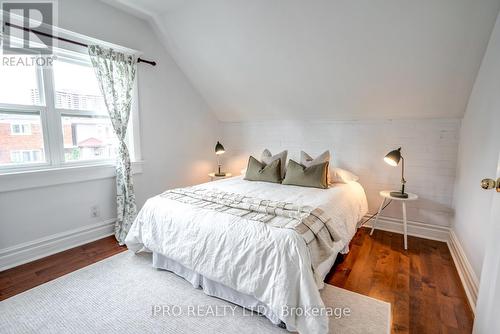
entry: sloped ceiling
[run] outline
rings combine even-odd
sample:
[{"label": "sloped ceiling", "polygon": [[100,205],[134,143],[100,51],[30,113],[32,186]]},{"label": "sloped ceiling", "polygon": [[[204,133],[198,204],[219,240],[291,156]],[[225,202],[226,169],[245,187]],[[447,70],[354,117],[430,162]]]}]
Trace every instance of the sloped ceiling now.
[{"label": "sloped ceiling", "polygon": [[106,0],[118,5],[149,16],[164,40],[166,47],[221,121],[233,121],[279,119],[324,119],[341,120],[395,118],[458,118],[462,117],[500,6],[500,0],[238,0]]}]

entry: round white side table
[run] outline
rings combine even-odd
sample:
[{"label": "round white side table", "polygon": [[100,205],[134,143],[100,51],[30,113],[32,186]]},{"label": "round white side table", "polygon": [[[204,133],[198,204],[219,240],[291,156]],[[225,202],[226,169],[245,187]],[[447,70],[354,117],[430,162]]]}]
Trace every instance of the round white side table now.
[{"label": "round white side table", "polygon": [[407,223],[406,206],[406,202],[416,200],[418,199],[418,195],[412,193],[408,193],[408,198],[400,198],[391,196],[390,193],[393,190],[384,190],[379,193],[383,200],[380,206],[371,230],[370,235],[372,235],[379,218],[381,212],[385,204],[388,200],[400,201],[402,205],[403,220],[404,236],[404,245],[405,251],[407,248]]},{"label": "round white side table", "polygon": [[215,172],[211,172],[213,173],[209,173],[208,176],[209,176],[211,181],[213,181],[228,178],[232,177],[232,174],[230,173],[226,173],[225,175],[221,176],[217,176]]}]

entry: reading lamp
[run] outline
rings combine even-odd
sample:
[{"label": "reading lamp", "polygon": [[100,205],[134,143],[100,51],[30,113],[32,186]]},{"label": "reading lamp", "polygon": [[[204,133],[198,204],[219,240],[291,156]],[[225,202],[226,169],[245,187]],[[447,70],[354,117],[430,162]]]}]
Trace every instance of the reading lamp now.
[{"label": "reading lamp", "polygon": [[222,144],[218,141],[215,147],[215,152],[217,159],[218,168],[218,172],[214,174],[216,175],[214,176],[225,176],[226,174],[225,172],[221,172],[221,165],[219,157],[220,155],[225,153],[225,150]]},{"label": "reading lamp", "polygon": [[399,147],[399,148],[390,152],[384,157],[384,161],[388,164],[395,167],[399,164],[400,160],[402,161],[402,165],[401,184],[402,184],[401,191],[396,191],[390,192],[390,195],[397,198],[408,198],[408,194],[406,193],[405,192],[405,185],[406,181],[404,177],[404,159],[402,155],[401,154],[401,147]]}]

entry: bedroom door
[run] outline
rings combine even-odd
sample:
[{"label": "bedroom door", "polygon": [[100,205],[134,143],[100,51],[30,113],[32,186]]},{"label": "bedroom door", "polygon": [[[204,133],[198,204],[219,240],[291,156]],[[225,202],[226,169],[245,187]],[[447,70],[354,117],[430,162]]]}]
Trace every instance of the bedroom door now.
[{"label": "bedroom door", "polygon": [[486,252],[484,257],[479,290],[474,327],[474,334],[500,333],[500,183],[500,154],[494,186],[490,180],[489,184],[482,184],[483,188],[489,185],[490,189],[484,191],[494,191],[492,202],[488,235],[489,239],[486,248]]}]

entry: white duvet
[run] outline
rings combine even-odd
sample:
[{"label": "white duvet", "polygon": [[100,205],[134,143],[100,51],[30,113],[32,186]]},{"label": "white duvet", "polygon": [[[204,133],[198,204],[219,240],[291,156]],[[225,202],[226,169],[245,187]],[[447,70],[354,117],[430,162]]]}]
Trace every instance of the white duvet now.
[{"label": "white duvet", "polygon": [[[312,272],[308,249],[302,237],[291,229],[271,227],[263,223],[224,213],[196,207],[157,196],[148,200],[140,211],[125,240],[128,247],[134,251],[146,250],[161,254],[206,277],[255,298],[268,306],[286,325],[288,330],[303,333],[328,333],[328,319],[325,314],[300,316],[291,308],[302,307],[309,310],[313,307],[324,307],[319,292]],[[262,199],[268,199],[321,208],[332,218],[336,231],[341,238],[336,249],[345,251],[356,230],[356,224],[367,213],[367,202],[363,188],[356,182],[345,184],[336,184],[327,189],[310,188],[244,180],[240,176],[199,185],[194,188],[216,189]],[[320,266],[324,276],[329,270],[336,256],[336,252]]]}]

